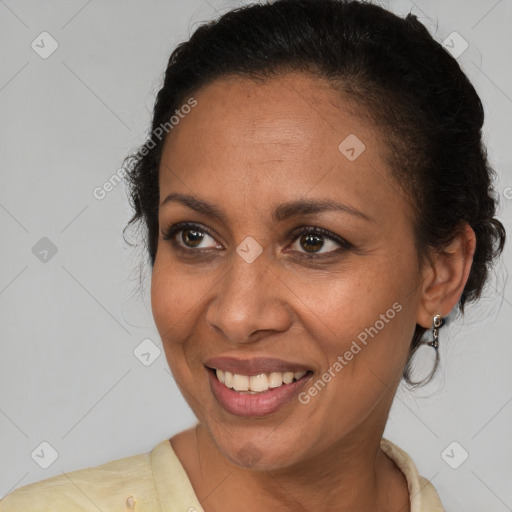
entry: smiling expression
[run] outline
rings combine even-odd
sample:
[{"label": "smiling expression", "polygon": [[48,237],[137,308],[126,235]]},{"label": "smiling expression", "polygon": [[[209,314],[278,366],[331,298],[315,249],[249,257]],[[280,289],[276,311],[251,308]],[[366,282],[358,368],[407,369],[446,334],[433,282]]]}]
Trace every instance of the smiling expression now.
[{"label": "smiling expression", "polygon": [[[413,234],[413,211],[387,165],[385,138],[352,104],[320,78],[296,73],[258,83],[237,77],[218,80],[194,93],[198,105],[175,127],[165,142],[160,169],[159,241],[153,272],[151,294],[153,314],[171,370],[187,402],[211,435],[220,451],[232,462],[269,469],[300,463],[341,442],[363,443],[370,430],[383,427],[405,363],[417,320],[422,280]],[[299,392],[307,390],[347,352],[363,331],[373,327],[377,331],[307,405],[297,399]],[[297,381],[262,392],[251,393],[251,377],[264,373],[254,385],[269,386],[270,373],[286,374],[298,370],[308,371]],[[339,149],[349,137],[365,148],[353,161]],[[379,330],[374,326],[393,305],[400,304],[400,311]],[[240,391],[230,390],[215,377],[215,369],[221,370],[221,381],[231,372]],[[246,446],[258,452],[257,460],[247,461]]]}]

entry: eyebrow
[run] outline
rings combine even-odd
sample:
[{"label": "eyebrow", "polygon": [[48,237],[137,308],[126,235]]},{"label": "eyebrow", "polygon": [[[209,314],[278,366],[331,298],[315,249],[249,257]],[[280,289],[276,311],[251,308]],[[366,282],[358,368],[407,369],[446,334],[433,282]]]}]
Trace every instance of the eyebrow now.
[{"label": "eyebrow", "polygon": [[[341,211],[363,219],[370,222],[375,222],[375,220],[356,208],[352,206],[334,201],[330,199],[302,199],[300,200],[284,203],[276,207],[272,213],[272,218],[274,222],[281,222],[289,218],[302,215],[313,214],[319,213],[325,211]],[[159,206],[161,207],[173,201],[179,202],[192,209],[207,216],[216,218],[224,223],[227,223],[227,218],[225,212],[220,208],[209,202],[190,195],[178,193],[170,193]]]}]

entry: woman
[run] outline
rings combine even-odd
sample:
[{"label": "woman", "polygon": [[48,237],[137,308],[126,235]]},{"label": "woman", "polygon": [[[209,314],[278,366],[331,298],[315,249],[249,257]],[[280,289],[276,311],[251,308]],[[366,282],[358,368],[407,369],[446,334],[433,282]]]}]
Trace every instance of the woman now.
[{"label": "woman", "polygon": [[126,162],[134,214],[129,225],[142,221],[152,272],[152,310],[172,373],[199,422],[196,426],[158,444],[152,452],[59,476],[18,489],[0,503],[1,512],[40,510],[235,511],[278,510],[431,512],[444,510],[435,487],[419,474],[409,455],[382,436],[395,392],[402,378],[412,385],[412,356],[424,344],[436,352],[445,316],[479,297],[492,262],[502,251],[506,234],[495,213],[490,170],[481,138],[483,111],[480,99],[457,63],[412,15],[402,19],[375,5],[335,0],[278,0],[270,5],[255,5],[229,12],[217,21],[202,26],[172,54],[154,109],[152,131],[144,146]]}]

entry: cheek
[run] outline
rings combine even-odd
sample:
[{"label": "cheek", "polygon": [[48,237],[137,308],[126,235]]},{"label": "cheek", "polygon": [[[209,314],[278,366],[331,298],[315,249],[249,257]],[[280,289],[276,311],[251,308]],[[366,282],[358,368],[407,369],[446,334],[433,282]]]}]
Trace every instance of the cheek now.
[{"label": "cheek", "polygon": [[[362,424],[368,416],[385,410],[400,380],[407,355],[411,331],[410,311],[397,297],[398,293],[354,295],[355,289],[347,283],[347,288],[332,295],[331,300],[336,300],[336,306],[323,311],[315,310],[318,315],[310,314],[308,330],[312,337],[310,343],[316,344],[314,356],[323,363],[320,373],[301,397],[303,403],[308,403],[303,411],[318,418],[328,416],[340,427],[332,431],[331,425],[327,430],[325,437],[338,435],[340,430],[348,431]],[[321,328],[327,324],[330,329]]]},{"label": "cheek", "polygon": [[[376,292],[362,293],[360,287],[353,287],[350,283],[346,283],[346,287],[332,294],[324,294],[321,304],[325,304],[325,308],[316,307],[309,316],[309,325],[308,330],[314,338],[329,367],[341,359],[342,368],[337,365],[338,371],[358,385],[367,377],[369,369],[380,375],[389,377],[388,369],[393,373],[401,363],[407,350],[409,339],[409,332],[413,324],[410,311],[396,293],[389,293]],[[330,306],[325,303],[330,300]]]},{"label": "cheek", "polygon": [[340,275],[338,279],[328,280],[318,287],[314,297],[310,296],[308,303],[311,311],[307,315],[307,330],[311,333],[330,367],[341,357],[343,361],[337,367],[337,375],[345,375],[337,381],[346,381],[343,385],[360,386],[368,379],[390,382],[400,377],[402,368],[405,363],[411,338],[414,332],[417,297],[413,290],[418,287],[418,276],[413,257],[409,255],[406,259],[390,257],[377,258],[350,269],[345,276]]},{"label": "cheek", "polygon": [[198,370],[196,366],[191,366],[191,361],[197,363],[196,347],[186,341],[194,330],[194,309],[200,300],[197,291],[198,287],[191,285],[195,281],[192,276],[185,277],[182,272],[163,261],[163,257],[157,257],[153,270],[151,282],[151,302],[153,317],[162,342],[165,356],[170,370],[183,396],[188,397],[189,390],[195,387],[195,379],[193,373]]},{"label": "cheek", "polygon": [[151,305],[154,320],[166,351],[174,345],[181,344],[191,329],[190,324],[193,320],[194,308],[200,301],[200,287],[194,284],[194,276],[185,276],[183,272],[164,262],[157,257],[153,270],[151,282]]},{"label": "cheek", "polygon": [[172,284],[168,271],[166,271],[157,256],[153,270],[151,282],[151,304],[153,316],[157,327],[163,341],[164,334],[176,321],[176,319],[179,315],[178,311],[179,303],[177,299],[177,290]]}]

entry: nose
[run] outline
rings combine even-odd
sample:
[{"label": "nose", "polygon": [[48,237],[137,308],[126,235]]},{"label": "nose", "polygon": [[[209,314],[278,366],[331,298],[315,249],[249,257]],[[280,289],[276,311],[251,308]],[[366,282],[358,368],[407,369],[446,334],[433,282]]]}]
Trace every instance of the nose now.
[{"label": "nose", "polygon": [[279,270],[271,266],[263,253],[250,263],[234,251],[229,263],[229,268],[216,288],[216,295],[209,305],[206,317],[208,324],[216,330],[221,332],[226,340],[234,344],[243,344],[252,343],[271,333],[283,332],[290,328],[292,317],[286,297],[291,293],[278,275]]}]

